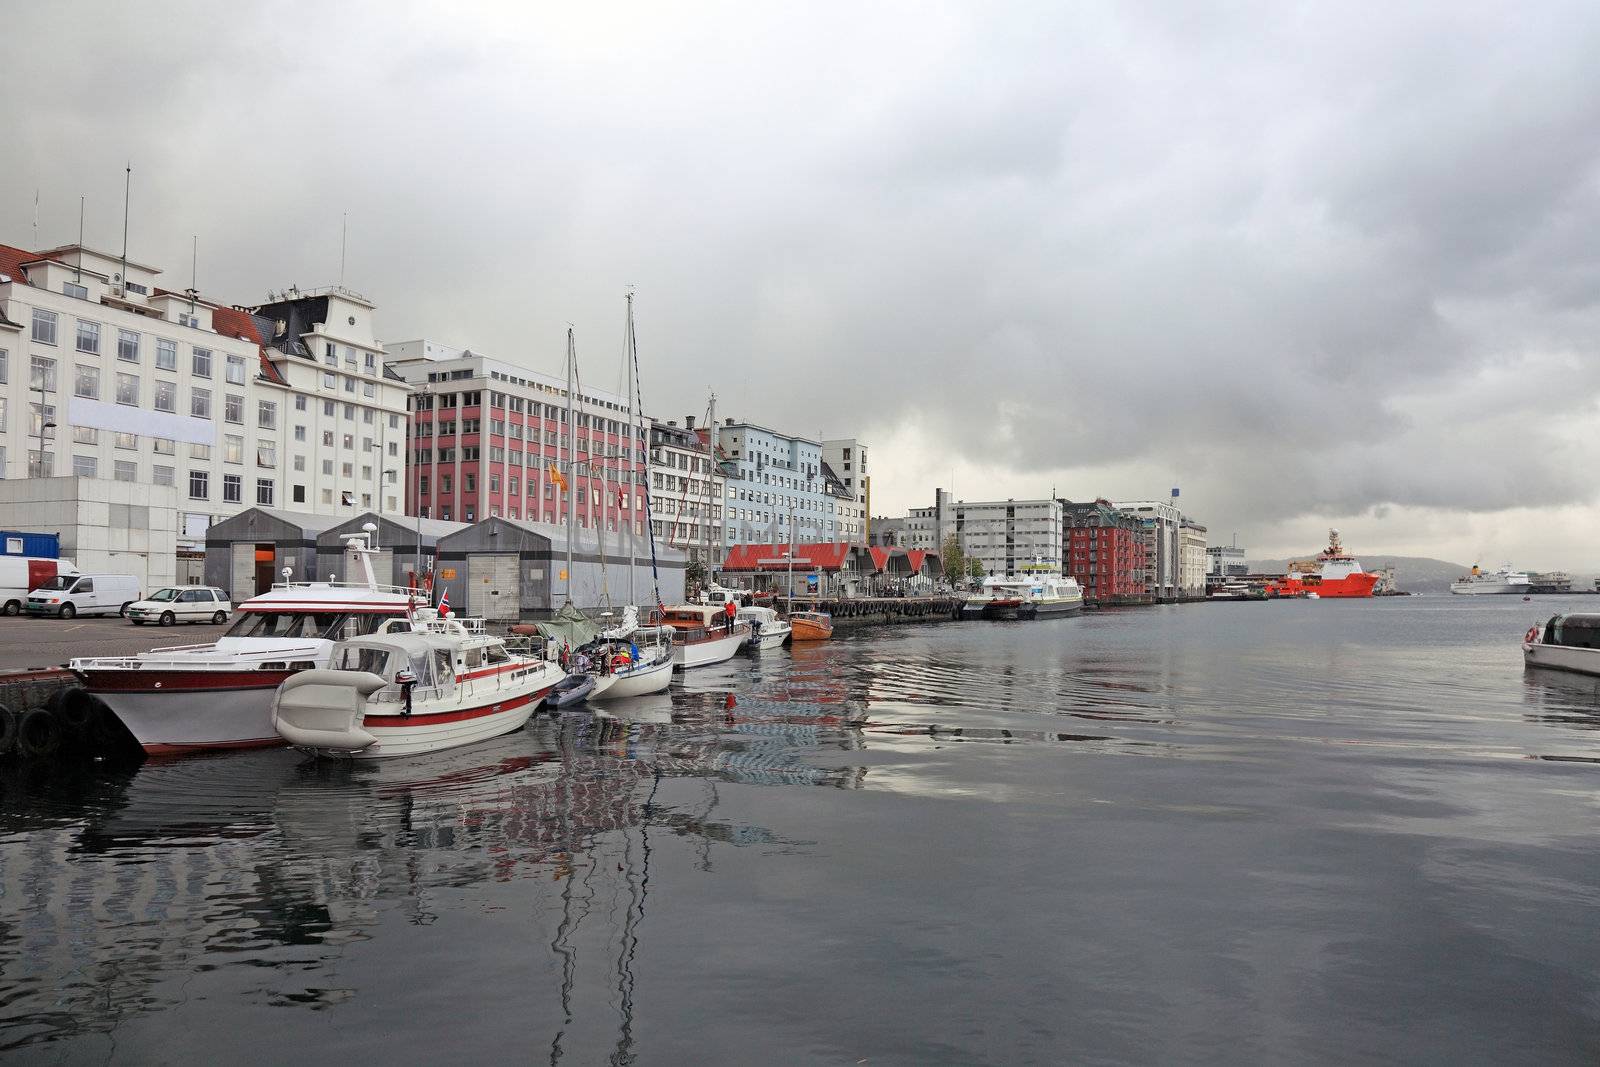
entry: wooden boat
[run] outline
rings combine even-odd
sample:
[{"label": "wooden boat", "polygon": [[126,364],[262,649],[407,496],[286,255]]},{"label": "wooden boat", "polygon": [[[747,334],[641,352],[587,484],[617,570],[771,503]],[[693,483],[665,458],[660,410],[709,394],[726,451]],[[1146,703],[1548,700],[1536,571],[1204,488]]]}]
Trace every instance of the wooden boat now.
[{"label": "wooden boat", "polygon": [[730,628],[723,610],[714,606],[685,604],[667,608],[658,614],[657,623],[675,628],[676,636],[672,646],[672,660],[677,668],[686,669],[724,662],[732,658],[752,635],[750,624],[736,622]]},{"label": "wooden boat", "polygon": [[828,640],[834,632],[831,617],[828,613],[819,611],[791,611],[788,617],[791,629],[791,639],[795,642]]}]

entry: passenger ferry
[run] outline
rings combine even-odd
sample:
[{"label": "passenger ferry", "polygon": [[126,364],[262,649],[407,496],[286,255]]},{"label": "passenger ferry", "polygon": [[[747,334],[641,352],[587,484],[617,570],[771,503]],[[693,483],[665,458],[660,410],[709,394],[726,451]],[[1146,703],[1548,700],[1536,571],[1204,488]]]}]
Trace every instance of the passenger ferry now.
[{"label": "passenger ferry", "polygon": [[418,590],[377,583],[372,568],[374,523],[363,534],[351,536],[346,547],[356,555],[364,582],[285,582],[241,604],[232,625],[217,642],[159,648],[135,656],[74,658],[68,665],[90,693],[103,700],[149,755],[171,755],[203,750],[277,746],[284,743],[271,722],[272,697],[283,682],[300,671],[328,667],[337,642],[374,633],[388,621],[432,614],[430,607],[418,608]]},{"label": "passenger ferry", "polygon": [[1514,571],[1508,564],[1493,572],[1487,572],[1474,564],[1470,572],[1453,582],[1450,587],[1451,594],[1459,595],[1498,595],[1527,593],[1533,584],[1529,573]]},{"label": "passenger ferry", "polygon": [[981,592],[967,600],[961,609],[963,618],[1043,618],[1074,614],[1082,609],[1083,601],[1082,590],[1075,578],[1058,574],[1045,574],[1019,577],[990,576],[984,580]]}]

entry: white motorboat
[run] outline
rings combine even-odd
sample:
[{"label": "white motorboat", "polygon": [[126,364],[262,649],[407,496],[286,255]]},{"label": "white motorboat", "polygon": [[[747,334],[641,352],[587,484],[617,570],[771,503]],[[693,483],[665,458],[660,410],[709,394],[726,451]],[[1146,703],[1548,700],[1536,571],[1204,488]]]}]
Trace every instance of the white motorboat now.
[{"label": "white motorboat", "polygon": [[304,671],[285,680],[273,703],[272,722],[277,732],[293,746],[320,756],[369,759],[414,755],[457,747],[520,729],[565,673],[546,657],[541,643],[536,654],[520,654],[484,631],[482,620],[435,619],[414,627],[400,626],[338,643],[330,668]]},{"label": "white motorboat", "polygon": [[1457,595],[1520,594],[1527,593],[1532,584],[1530,576],[1525,572],[1514,571],[1508,564],[1492,572],[1486,572],[1475,564],[1469,573],[1451,583],[1450,592]]},{"label": "white motorboat", "polygon": [[286,581],[242,603],[230,629],[216,642],[159,648],[135,656],[74,658],[68,665],[90,692],[105,702],[149,755],[169,755],[201,750],[276,746],[284,743],[271,724],[272,699],[280,684],[298,672],[328,667],[337,641],[370,634],[389,622],[433,614],[431,609],[416,606],[426,595],[404,587],[378,584],[372,569],[374,523],[363,534],[351,536],[346,545],[356,557],[364,580],[352,583]]},{"label": "white motorboat", "polygon": [[748,606],[737,609],[736,621],[750,624],[752,632],[748,645],[758,651],[781,647],[791,636],[791,625],[772,608]]},{"label": "white motorboat", "polygon": [[1545,623],[1533,626],[1524,636],[1523,645],[1525,667],[1542,667],[1600,677],[1600,613],[1569,613],[1555,615]]},{"label": "white motorboat", "polygon": [[728,617],[723,609],[715,606],[685,604],[667,608],[660,615],[659,622],[676,630],[672,653],[673,664],[681,670],[725,662],[733,657],[752,634],[751,626]]},{"label": "white motorboat", "polygon": [[962,617],[1005,618],[1045,618],[1077,613],[1083,608],[1082,590],[1075,578],[1057,573],[1040,573],[1012,576],[990,576],[984,580],[981,591],[963,604]]}]

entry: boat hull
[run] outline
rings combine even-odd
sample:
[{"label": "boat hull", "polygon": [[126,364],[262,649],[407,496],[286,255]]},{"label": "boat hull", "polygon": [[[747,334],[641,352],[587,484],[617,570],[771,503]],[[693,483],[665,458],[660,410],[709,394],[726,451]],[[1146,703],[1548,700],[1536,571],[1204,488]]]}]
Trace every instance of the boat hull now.
[{"label": "boat hull", "polygon": [[320,752],[316,754],[367,760],[402,757],[460,747],[521,729],[550,690],[551,685],[515,696],[507,695],[489,704],[454,711],[405,717],[389,715],[363,717],[362,728],[376,739],[373,744],[357,752]]},{"label": "boat hull", "polygon": [[748,628],[741,628],[732,633],[675,643],[673,647],[672,662],[679,669],[689,669],[721,663],[731,660],[749,637]]},{"label": "boat hull", "polygon": [[1065,599],[1039,600],[1032,602],[1037,616],[1043,618],[1063,617],[1079,613],[1082,609],[1083,602],[1081,598]]},{"label": "boat hull", "polygon": [[1497,582],[1482,582],[1464,583],[1458,582],[1451,585],[1451,593],[1455,595],[1510,595],[1527,593],[1531,587],[1531,583],[1527,584],[1517,584]]},{"label": "boat hull", "polygon": [[1552,669],[1600,677],[1600,649],[1593,649],[1550,644],[1524,642],[1523,646],[1525,666]]},{"label": "boat hull", "polygon": [[275,692],[292,671],[140,671],[82,671],[86,690],[106,704],[150,756],[167,756],[210,750],[281,746],[285,743],[273,727],[271,712]]},{"label": "boat hull", "polygon": [[664,691],[670,686],[674,663],[669,659],[663,659],[656,663],[649,664],[628,672],[609,676],[610,685],[591,694],[590,700],[604,701],[630,698]]},{"label": "boat hull", "polygon": [[817,641],[827,640],[832,637],[833,631],[832,623],[806,619],[791,619],[791,639],[796,642]]},{"label": "boat hull", "polygon": [[752,647],[759,651],[772,649],[781,647],[790,636],[790,630],[786,628],[779,630],[767,630],[758,634],[751,643]]}]

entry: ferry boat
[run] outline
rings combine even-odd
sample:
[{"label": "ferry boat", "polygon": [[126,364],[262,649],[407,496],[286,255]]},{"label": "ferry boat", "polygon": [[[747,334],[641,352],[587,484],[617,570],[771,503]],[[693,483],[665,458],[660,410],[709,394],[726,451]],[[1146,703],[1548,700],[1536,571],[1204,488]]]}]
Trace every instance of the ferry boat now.
[{"label": "ferry boat", "polygon": [[775,609],[767,607],[748,606],[737,609],[736,620],[749,623],[752,628],[752,635],[748,646],[757,651],[781,647],[791,636],[791,626]]},{"label": "ferry boat", "polygon": [[1379,573],[1363,571],[1358,561],[1344,551],[1338,530],[1329,530],[1329,545],[1311,560],[1298,560],[1290,563],[1288,572],[1283,578],[1267,583],[1266,593],[1269,598],[1305,598],[1309,599],[1370,598],[1380,578]]},{"label": "ferry boat", "polygon": [[270,722],[273,695],[285,680],[302,671],[328,667],[337,641],[370,634],[389,622],[432,613],[430,608],[418,608],[418,590],[377,583],[372,567],[374,525],[370,524],[346,542],[365,579],[361,583],[285,582],[241,604],[232,626],[217,642],[159,648],[135,656],[74,658],[68,665],[88,690],[107,705],[149,755],[171,755],[203,750],[278,746],[284,743]]},{"label": "ferry boat", "polygon": [[1529,573],[1514,571],[1508,564],[1493,572],[1486,572],[1475,564],[1469,573],[1451,583],[1450,590],[1452,594],[1461,595],[1523,594],[1528,592],[1533,584]]},{"label": "ferry boat", "polygon": [[1525,666],[1550,668],[1600,677],[1600,613],[1569,613],[1552,616],[1546,623],[1533,626],[1524,636],[1522,644]]},{"label": "ferry boat", "polygon": [[371,635],[338,642],[329,667],[300,672],[285,681],[273,700],[272,725],[290,745],[317,756],[366,760],[422,754],[458,747],[521,729],[538,706],[567,675],[546,657],[543,643],[521,654],[511,651],[504,640],[485,633],[482,619],[429,619],[411,628],[402,619]]},{"label": "ferry boat", "polygon": [[730,627],[723,608],[709,605],[684,604],[666,608],[657,614],[659,623],[675,629],[671,660],[678,669],[687,669],[721,663],[731,659],[752,635],[751,624],[734,621]]},{"label": "ferry boat", "polygon": [[981,592],[963,603],[962,617],[1014,618],[1055,617],[1080,612],[1083,604],[1082,590],[1075,578],[1057,573],[1016,577],[992,576],[984,580]]}]

